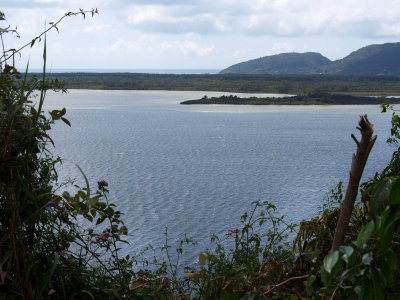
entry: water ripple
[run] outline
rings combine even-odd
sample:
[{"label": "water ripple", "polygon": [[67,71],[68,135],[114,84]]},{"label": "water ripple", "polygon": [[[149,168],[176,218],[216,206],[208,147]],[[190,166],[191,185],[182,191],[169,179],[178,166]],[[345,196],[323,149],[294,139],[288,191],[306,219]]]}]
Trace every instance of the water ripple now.
[{"label": "water ripple", "polygon": [[94,186],[99,179],[106,179],[110,185],[110,198],[125,215],[124,219],[132,235],[130,239],[131,246],[123,249],[127,253],[139,249],[150,243],[159,244],[162,240],[164,229],[168,226],[171,239],[175,240],[187,233],[199,241],[201,250],[208,246],[210,236],[214,233],[223,234],[229,229],[239,226],[240,215],[251,208],[251,202],[258,200],[267,200],[276,204],[279,212],[287,215],[294,222],[314,216],[325,194],[341,180],[347,181],[352,152],[356,149],[349,133],[356,133],[355,126],[361,113],[368,112],[370,120],[374,121],[379,138],[371,154],[364,176],[373,176],[390,158],[392,150],[384,142],[390,131],[390,115],[381,115],[377,107],[370,106],[322,107],[207,107],[179,106],[177,99],[202,97],[205,92],[160,92],[104,91],[73,91],[68,95],[61,98],[50,94],[50,106],[65,105],[68,111],[67,116],[72,124],[72,129],[60,124],[55,126],[52,133],[57,146],[56,153],[68,160],[60,168],[60,177],[76,177],[83,186],[82,176],[72,162],[79,164]]}]

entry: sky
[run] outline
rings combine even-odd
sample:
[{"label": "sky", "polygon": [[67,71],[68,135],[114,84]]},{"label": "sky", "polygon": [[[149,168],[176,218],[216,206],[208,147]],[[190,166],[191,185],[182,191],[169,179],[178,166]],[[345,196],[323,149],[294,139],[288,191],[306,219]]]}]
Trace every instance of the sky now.
[{"label": "sky", "polygon": [[[400,41],[400,0],[129,0],[0,0],[0,9],[5,15],[6,21],[0,21],[0,28],[17,29],[20,39],[14,34],[2,34],[6,49],[18,47],[30,41],[44,30],[49,22],[55,22],[67,12],[97,8],[99,12],[93,18],[89,15],[84,19],[80,16],[67,17],[58,25],[59,31],[54,30],[47,34],[47,63],[50,69],[115,69],[126,70],[159,69],[223,69],[233,64],[269,55],[290,52],[318,52],[332,60],[340,59],[366,45]],[[24,50],[16,62],[18,68],[24,67],[29,59],[30,68],[40,68],[42,63],[43,42],[30,49]]]}]

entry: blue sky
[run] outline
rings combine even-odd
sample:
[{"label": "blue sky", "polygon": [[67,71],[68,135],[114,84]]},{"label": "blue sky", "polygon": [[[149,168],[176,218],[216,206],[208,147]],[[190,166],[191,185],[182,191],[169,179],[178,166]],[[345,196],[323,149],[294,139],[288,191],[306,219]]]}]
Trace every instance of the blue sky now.
[{"label": "blue sky", "polygon": [[[400,0],[169,0],[96,0],[1,0],[1,9],[6,14],[6,21],[0,21],[0,28],[17,26],[20,38],[8,35],[5,39],[6,47],[14,48],[29,41],[44,29],[47,22],[55,21],[67,12],[82,9],[98,8],[99,14],[92,18],[72,17],[65,20],[59,27],[59,33],[54,31],[48,35],[48,65],[53,69],[73,68],[90,69],[222,69],[239,62],[264,56],[286,52],[318,52],[332,60],[339,59],[366,45],[400,41]],[[22,67],[29,58],[31,68],[40,68],[42,47],[40,44],[32,49],[28,49],[16,63]]]}]

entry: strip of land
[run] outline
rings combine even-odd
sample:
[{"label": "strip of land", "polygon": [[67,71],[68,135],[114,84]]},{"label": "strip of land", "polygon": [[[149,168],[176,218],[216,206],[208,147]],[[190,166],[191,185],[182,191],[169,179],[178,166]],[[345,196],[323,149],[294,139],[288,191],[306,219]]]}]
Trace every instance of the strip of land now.
[{"label": "strip of land", "polygon": [[[400,95],[400,76],[370,76],[330,75],[260,75],[238,74],[161,74],[139,73],[47,73],[47,78],[56,79],[64,83],[67,89],[93,89],[116,90],[175,90],[198,91],[218,91],[234,93],[277,93],[301,95],[320,92],[335,94],[343,93],[359,96],[371,96]],[[29,76],[42,76],[38,72]]]},{"label": "strip of land", "polygon": [[371,97],[336,94],[319,93],[317,94],[312,94],[300,96],[293,96],[274,98],[259,98],[257,97],[243,98],[233,95],[217,97],[210,97],[204,96],[203,98],[196,100],[189,100],[181,102],[181,104],[214,104],[237,105],[372,105],[385,103],[392,104],[400,104],[400,98],[380,97]]}]

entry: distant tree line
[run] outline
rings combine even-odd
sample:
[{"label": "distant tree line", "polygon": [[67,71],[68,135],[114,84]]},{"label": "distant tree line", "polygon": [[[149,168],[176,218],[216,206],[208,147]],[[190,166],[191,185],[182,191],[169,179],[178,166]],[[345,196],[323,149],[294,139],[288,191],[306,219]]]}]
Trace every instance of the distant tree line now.
[{"label": "distant tree line", "polygon": [[204,96],[203,98],[196,100],[189,100],[181,102],[181,104],[217,104],[240,105],[364,105],[370,105],[387,103],[394,104],[400,104],[400,99],[396,98],[375,97],[357,96],[342,94],[332,94],[319,92],[306,95],[283,97],[254,97],[242,98],[235,95],[225,95],[218,97],[210,97]]},{"label": "distant tree line", "polygon": [[400,76],[356,76],[334,75],[260,75],[238,74],[161,74],[139,73],[54,73],[49,76],[52,79],[57,79],[63,82],[67,88],[74,89],[103,89],[110,90],[114,89],[129,90],[192,90],[215,91],[238,92],[279,93],[285,93],[303,95],[319,92],[340,93],[361,93],[383,95],[400,95]]}]

